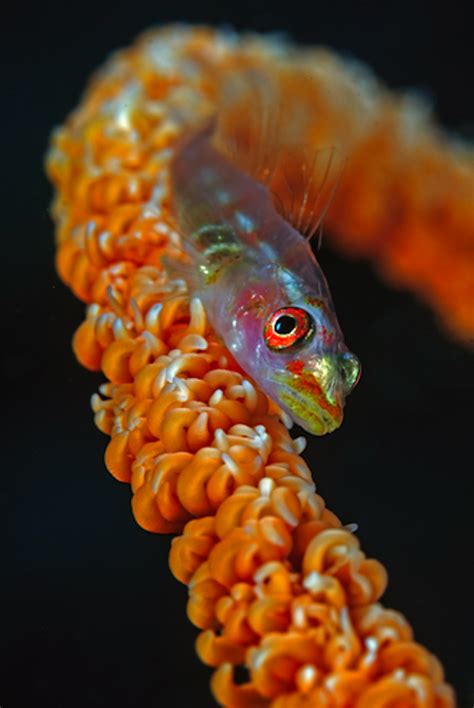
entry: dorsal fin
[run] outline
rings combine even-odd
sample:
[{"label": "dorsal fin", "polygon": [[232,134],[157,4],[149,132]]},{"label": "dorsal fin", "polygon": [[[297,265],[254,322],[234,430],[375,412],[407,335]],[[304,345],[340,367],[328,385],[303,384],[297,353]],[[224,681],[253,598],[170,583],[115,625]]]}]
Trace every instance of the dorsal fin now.
[{"label": "dorsal fin", "polygon": [[331,202],[342,171],[343,159],[336,146],[322,143],[325,128],[318,125],[318,117],[314,107],[318,104],[317,87],[309,73],[289,67],[276,69],[269,66],[259,71],[248,69],[225,78],[220,92],[214,145],[238,167],[268,187],[276,207],[282,217],[304,236],[311,238],[317,231]]}]

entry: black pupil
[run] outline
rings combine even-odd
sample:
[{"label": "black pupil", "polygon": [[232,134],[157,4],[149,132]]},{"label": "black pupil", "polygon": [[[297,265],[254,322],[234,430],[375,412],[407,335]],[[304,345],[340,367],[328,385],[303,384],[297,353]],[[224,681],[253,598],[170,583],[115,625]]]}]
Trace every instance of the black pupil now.
[{"label": "black pupil", "polygon": [[283,315],[278,318],[275,324],[274,328],[276,333],[282,335],[287,335],[291,333],[295,329],[296,325],[296,321],[294,317],[289,315]]}]

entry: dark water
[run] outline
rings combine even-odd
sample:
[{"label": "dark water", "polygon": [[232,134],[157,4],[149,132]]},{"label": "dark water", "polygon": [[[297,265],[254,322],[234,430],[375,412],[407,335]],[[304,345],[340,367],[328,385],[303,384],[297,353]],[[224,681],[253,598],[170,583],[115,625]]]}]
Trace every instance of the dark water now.
[{"label": "dark water", "polygon": [[[2,648],[1,708],[105,706],[146,708],[212,705],[208,690],[209,671],[195,657],[193,643],[196,633],[185,616],[186,590],[172,578],[167,566],[169,540],[143,532],[131,518],[129,489],[107,475],[102,460],[106,439],[94,428],[88,402],[102,378],[82,370],[72,357],[70,339],[84,309],[59,282],[53,271],[53,229],[47,213],[50,194],[41,165],[49,131],[76,103],[85,79],[110,50],[127,43],[146,26],[172,20],[230,23],[245,28],[285,30],[301,41],[326,44],[367,61],[392,87],[415,86],[431,94],[443,125],[466,133],[474,117],[469,82],[472,55],[468,39],[467,4],[452,2],[441,11],[417,0],[398,3],[312,3],[310,12],[304,3],[227,2],[215,10],[213,3],[86,2],[77,3],[11,4],[2,16],[5,75],[2,82],[3,157],[2,257],[2,382],[4,394],[2,508],[8,523],[3,568],[0,637]],[[365,553],[384,562],[392,578],[383,602],[403,612],[414,626],[418,640],[440,657],[464,707],[472,704],[474,681],[472,669],[472,593],[469,570],[472,554],[473,357],[466,350],[446,338],[431,313],[408,294],[387,289],[366,264],[343,261],[325,246],[321,254],[348,343],[364,362],[363,380],[350,399],[345,425],[337,434],[310,442],[307,454],[321,494],[345,522],[357,521]]]}]

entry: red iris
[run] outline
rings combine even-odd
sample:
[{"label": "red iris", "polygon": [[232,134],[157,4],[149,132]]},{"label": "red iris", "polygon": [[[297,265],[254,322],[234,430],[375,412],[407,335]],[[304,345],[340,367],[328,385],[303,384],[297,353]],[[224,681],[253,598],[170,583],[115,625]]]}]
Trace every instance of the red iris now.
[{"label": "red iris", "polygon": [[267,321],[264,328],[264,338],[267,345],[270,349],[277,350],[281,350],[286,349],[295,345],[310,337],[314,331],[314,322],[311,316],[304,309],[296,307],[286,307],[278,310],[273,313]]}]

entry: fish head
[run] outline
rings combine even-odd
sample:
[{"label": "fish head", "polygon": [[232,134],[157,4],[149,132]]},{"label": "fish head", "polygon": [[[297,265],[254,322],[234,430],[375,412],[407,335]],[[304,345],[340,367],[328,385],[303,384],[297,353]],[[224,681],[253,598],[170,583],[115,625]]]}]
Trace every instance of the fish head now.
[{"label": "fish head", "polygon": [[359,381],[361,367],[358,359],[346,346],[331,303],[318,298],[307,297],[299,301],[283,304],[268,313],[263,324],[261,357],[265,364],[262,368],[266,373],[263,386],[269,394],[299,425],[312,434],[323,435],[336,429],[342,424],[345,399]]}]

